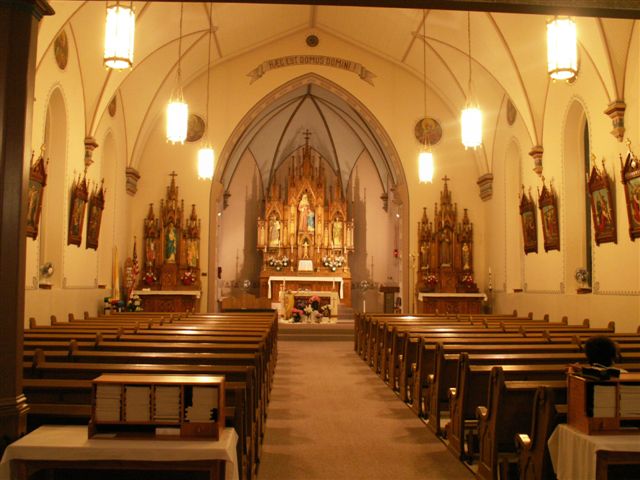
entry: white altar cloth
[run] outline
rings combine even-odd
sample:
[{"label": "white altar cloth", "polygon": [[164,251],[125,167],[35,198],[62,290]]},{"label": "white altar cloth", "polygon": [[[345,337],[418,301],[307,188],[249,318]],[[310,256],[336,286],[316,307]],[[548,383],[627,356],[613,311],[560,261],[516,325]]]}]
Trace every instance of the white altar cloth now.
[{"label": "white altar cloth", "polygon": [[63,426],[47,425],[39,428],[14,442],[7,447],[0,463],[0,480],[10,480],[10,461],[16,459],[24,460],[57,461],[91,460],[102,461],[171,461],[224,460],[226,479],[238,480],[239,476],[236,452],[237,434],[233,428],[227,428],[220,434],[220,440],[161,440],[89,439],[87,426]]},{"label": "white altar cloth", "polygon": [[272,281],[283,281],[283,290],[286,289],[286,281],[305,282],[316,282],[339,283],[339,296],[341,300],[343,297],[343,278],[338,276],[334,277],[326,276],[316,276],[312,277],[302,276],[270,276],[268,279],[268,298],[272,298]]}]

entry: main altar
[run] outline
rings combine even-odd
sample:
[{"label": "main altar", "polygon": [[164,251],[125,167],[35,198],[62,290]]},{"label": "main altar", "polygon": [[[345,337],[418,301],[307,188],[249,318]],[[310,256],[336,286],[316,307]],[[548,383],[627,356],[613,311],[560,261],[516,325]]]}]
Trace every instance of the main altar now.
[{"label": "main altar", "polygon": [[458,211],[457,204],[452,202],[452,196],[447,184],[450,179],[445,175],[443,190],[440,195],[440,204],[435,204],[433,221],[429,220],[425,206],[422,218],[418,225],[418,254],[416,287],[419,313],[480,313],[482,302],[486,297],[483,293],[479,293],[473,274],[473,225],[469,220],[467,208],[463,212],[462,220],[458,222]]},{"label": "main altar", "polygon": [[281,303],[284,292],[333,292],[327,295],[342,304],[351,305],[351,275],[348,264],[348,257],[354,246],[354,222],[348,217],[347,204],[340,176],[329,165],[309,144],[310,133],[306,131],[304,145],[295,150],[289,159],[280,164],[268,189],[264,213],[257,221],[257,248],[264,255],[260,275],[260,296],[270,298],[273,303]]}]

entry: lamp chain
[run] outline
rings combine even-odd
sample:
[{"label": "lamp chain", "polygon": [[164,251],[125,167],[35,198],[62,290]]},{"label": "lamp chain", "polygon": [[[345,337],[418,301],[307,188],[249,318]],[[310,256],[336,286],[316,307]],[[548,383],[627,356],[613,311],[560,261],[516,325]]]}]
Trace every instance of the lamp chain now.
[{"label": "lamp chain", "polygon": [[181,80],[181,66],[182,38],[183,14],[183,7],[185,3],[181,2],[180,12],[179,35],[179,52],[177,69],[178,83],[180,88]]},{"label": "lamp chain", "polygon": [[469,96],[468,101],[471,101],[472,94],[471,85],[472,85],[471,78],[472,74],[471,47],[471,36],[470,17],[470,13],[471,12],[467,11],[467,23],[468,45],[468,69],[469,73],[468,80],[468,94]]},{"label": "lamp chain", "polygon": [[205,121],[206,127],[206,131],[210,130],[209,129],[209,124],[208,120],[210,96],[210,75],[211,53],[211,47],[213,32],[213,3],[210,7],[209,18],[209,27],[208,50],[207,75],[206,107]]},{"label": "lamp chain", "polygon": [[426,68],[426,44],[427,40],[426,33],[426,10],[423,9],[423,75],[424,97],[424,123],[423,127],[425,130],[424,135],[424,139],[425,147],[427,147],[429,143],[428,135],[426,131],[427,127],[427,91]]}]

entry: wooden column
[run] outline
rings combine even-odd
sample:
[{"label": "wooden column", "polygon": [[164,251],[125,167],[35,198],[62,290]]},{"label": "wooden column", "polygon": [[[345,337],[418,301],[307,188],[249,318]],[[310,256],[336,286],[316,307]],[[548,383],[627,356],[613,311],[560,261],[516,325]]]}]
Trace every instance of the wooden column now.
[{"label": "wooden column", "polygon": [[0,0],[0,313],[0,447],[0,451],[25,431],[27,406],[22,390],[22,371],[26,235],[26,196],[29,172],[33,95],[35,74],[36,44],[38,23],[42,16],[53,14],[51,7],[43,0]]}]

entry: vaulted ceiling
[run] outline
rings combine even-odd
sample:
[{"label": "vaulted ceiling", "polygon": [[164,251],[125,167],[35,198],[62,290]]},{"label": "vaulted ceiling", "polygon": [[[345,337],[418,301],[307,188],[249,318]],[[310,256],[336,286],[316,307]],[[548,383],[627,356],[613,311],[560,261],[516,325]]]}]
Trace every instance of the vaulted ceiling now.
[{"label": "vaulted ceiling", "polygon": [[[422,27],[425,16],[421,10],[391,8],[185,2],[181,65],[186,85],[206,72],[209,9],[213,7],[214,45],[214,66],[279,39],[308,32],[322,38],[329,35],[366,50],[418,78],[422,78],[423,44]],[[85,102],[86,134],[92,135],[113,96],[118,94],[125,106],[129,164],[135,163],[175,84],[178,50],[180,3],[133,2],[137,14],[135,64],[131,70],[123,72],[108,71],[102,66],[101,53],[105,3],[99,2],[52,1],[57,14],[42,21],[38,41],[38,67],[62,28],[72,37],[81,67]],[[480,12],[471,12],[471,55],[477,96],[487,115],[485,143],[490,142],[500,105],[509,97],[523,121],[533,145],[541,143],[546,102],[552,84],[546,73],[545,15]],[[345,177],[361,151],[366,148],[382,171],[387,160],[374,148],[358,120],[350,117],[341,102],[320,90],[301,89],[274,105],[246,139],[246,147],[251,149],[263,173],[270,172],[296,145],[292,137],[306,125],[312,125],[316,135],[314,147]],[[456,117],[466,100],[468,71],[467,13],[462,11],[426,10],[426,29],[428,81],[431,88]],[[581,63],[594,69],[610,102],[622,97],[635,20],[577,17]]]}]

